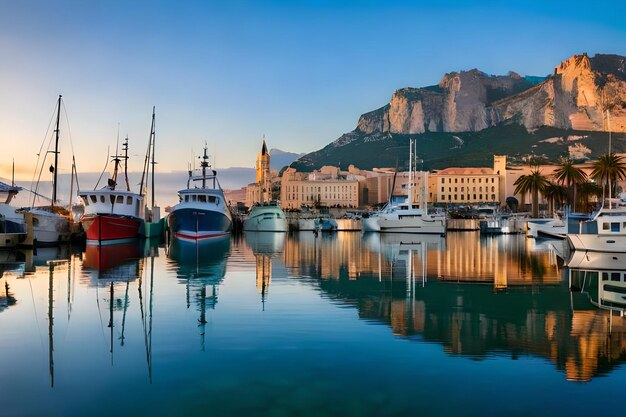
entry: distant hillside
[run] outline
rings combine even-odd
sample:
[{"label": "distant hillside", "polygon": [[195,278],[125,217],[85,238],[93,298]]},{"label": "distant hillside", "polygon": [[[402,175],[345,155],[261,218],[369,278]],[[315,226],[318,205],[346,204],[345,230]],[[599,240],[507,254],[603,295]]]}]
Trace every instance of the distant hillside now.
[{"label": "distant hillside", "polygon": [[607,151],[605,144],[609,121],[611,130],[615,132],[614,151],[623,152],[626,127],[626,56],[597,54],[592,58],[584,54],[573,56],[555,67],[553,74],[547,77],[521,76],[514,72],[501,76],[489,75],[476,69],[445,74],[438,85],[418,88],[409,87],[395,90],[389,103],[380,108],[361,115],[355,130],[345,134],[321,150],[304,155],[291,165],[297,169],[310,170],[328,164],[346,167],[349,163],[364,168],[400,165],[407,159],[408,138],[418,139],[418,152],[427,169],[474,165],[480,161],[491,160],[493,153],[505,154],[521,160],[526,155],[541,154],[552,160],[568,155],[578,159],[594,157]]},{"label": "distant hillside", "polygon": [[[549,127],[543,127],[529,132],[522,126],[514,124],[491,127],[478,132],[451,133],[445,132],[433,132],[411,135],[384,133],[367,134],[355,131],[341,137],[350,136],[345,142],[339,140],[330,144],[318,151],[303,156],[291,165],[298,170],[308,172],[326,165],[340,166],[345,170],[350,163],[362,169],[371,169],[377,167],[398,167],[402,169],[408,168],[409,138],[416,139],[416,150],[421,162],[418,167],[426,170],[441,169],[452,166],[462,167],[475,166],[492,166],[494,154],[508,155],[511,163],[522,163],[531,156],[545,157],[548,161],[556,161],[562,156],[570,156],[577,160],[596,157],[608,151],[608,134],[604,132],[591,132],[567,130]],[[613,152],[626,152],[626,133],[613,133]]]},{"label": "distant hillside", "polygon": [[283,151],[275,148],[271,148],[269,152],[270,152],[270,168],[272,169],[279,170],[286,166],[289,166],[293,161],[306,154],[300,154],[289,152]]}]

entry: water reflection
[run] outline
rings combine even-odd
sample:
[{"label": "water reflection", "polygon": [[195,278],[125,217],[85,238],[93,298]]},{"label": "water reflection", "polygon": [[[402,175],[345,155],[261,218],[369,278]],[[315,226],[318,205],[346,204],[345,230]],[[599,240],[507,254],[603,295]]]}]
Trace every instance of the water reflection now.
[{"label": "water reflection", "polygon": [[[411,340],[441,343],[447,352],[477,358],[505,354],[515,358],[524,355],[535,355],[549,359],[571,380],[588,381],[595,375],[604,374],[626,359],[626,345],[622,342],[626,331],[624,320],[596,309],[573,310],[562,261],[556,254],[562,253],[561,242],[554,241],[543,247],[536,247],[534,241],[520,236],[505,236],[481,238],[470,233],[449,233],[445,241],[432,237],[414,237],[398,235],[374,236],[347,234],[315,238],[303,233],[286,243],[287,265],[298,273],[317,277],[320,289],[333,300],[355,307],[361,319],[388,325],[394,334]],[[605,285],[599,298],[604,306],[609,298],[615,306],[615,294],[608,295],[607,288],[618,293],[624,289]],[[600,324],[612,322],[612,328]],[[621,274],[622,283],[626,278],[626,273]]]},{"label": "water reflection", "polygon": [[278,258],[283,255],[286,237],[286,233],[278,232],[245,232],[245,242],[252,251],[255,258],[256,283],[256,287],[261,295],[261,300],[264,311],[265,309],[265,304],[272,276],[272,266],[273,258]]},{"label": "water reflection", "polygon": [[217,239],[193,242],[173,238],[169,244],[168,255],[172,262],[177,277],[180,283],[184,283],[186,287],[186,304],[188,310],[193,300],[199,313],[198,323],[201,339],[201,350],[205,349],[205,328],[207,321],[206,317],[207,309],[215,309],[218,302],[218,287],[224,278],[226,271],[227,259],[230,253],[230,236]]}]

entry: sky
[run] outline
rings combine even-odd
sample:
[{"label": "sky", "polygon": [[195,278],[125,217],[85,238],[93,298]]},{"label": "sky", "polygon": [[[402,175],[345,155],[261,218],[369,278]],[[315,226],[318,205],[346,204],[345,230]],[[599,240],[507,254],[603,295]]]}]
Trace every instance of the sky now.
[{"label": "sky", "polygon": [[30,179],[54,112],[58,95],[62,93],[65,107],[61,125],[61,172],[69,172],[69,156],[74,152],[79,171],[100,171],[115,147],[117,134],[130,139],[130,170],[141,171],[149,134],[152,106],[156,106],[156,156],[159,172],[186,170],[193,154],[199,154],[205,141],[217,167],[253,167],[264,134],[269,147],[297,153],[315,151],[355,128],[359,115],[385,105],[396,88],[435,85],[446,72],[478,68],[490,74],[504,74],[512,70],[524,75],[547,75],[563,60],[578,52],[626,54],[626,2],[526,1],[398,1],[387,0],[335,1],[69,1],[0,0],[0,177],[11,177],[11,162],[15,160],[17,178]]}]

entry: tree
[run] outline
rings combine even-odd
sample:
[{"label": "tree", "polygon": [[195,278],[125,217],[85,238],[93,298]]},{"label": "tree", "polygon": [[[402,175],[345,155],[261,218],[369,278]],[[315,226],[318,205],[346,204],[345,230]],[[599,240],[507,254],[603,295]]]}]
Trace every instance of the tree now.
[{"label": "tree", "polygon": [[549,183],[546,187],[544,191],[544,196],[548,199],[549,207],[549,214],[551,215],[553,214],[557,204],[560,206],[567,197],[567,190],[560,185],[552,183]]},{"label": "tree", "polygon": [[578,185],[579,185],[587,181],[587,175],[579,168],[574,165],[572,159],[562,159],[558,165],[558,168],[554,171],[553,175],[558,184],[567,186],[567,200],[568,204],[573,205],[573,209],[576,210],[576,194]]},{"label": "tree", "polygon": [[539,193],[544,191],[549,184],[550,184],[547,178],[540,172],[538,168],[534,168],[530,174],[521,176],[513,183],[516,187],[514,191],[517,194],[523,194],[530,193],[532,198],[532,217],[538,217]]},{"label": "tree", "polygon": [[607,188],[610,199],[614,195],[617,181],[624,180],[626,179],[626,162],[622,156],[611,153],[599,157],[593,164],[593,170],[591,174],[592,178],[599,182],[602,187],[604,193],[605,185]]},{"label": "tree", "polygon": [[579,207],[583,207],[583,211],[589,212],[593,210],[595,204],[602,196],[604,190],[601,186],[594,182],[590,181],[586,181],[578,186],[579,190],[578,196],[580,197],[578,201]]}]

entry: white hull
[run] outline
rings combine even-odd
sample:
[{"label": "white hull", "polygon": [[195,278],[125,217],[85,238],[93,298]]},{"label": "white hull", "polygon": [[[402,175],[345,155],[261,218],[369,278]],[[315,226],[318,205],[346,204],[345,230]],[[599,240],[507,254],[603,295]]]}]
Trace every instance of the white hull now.
[{"label": "white hull", "polygon": [[44,210],[37,209],[33,209],[25,212],[25,219],[27,230],[27,238],[24,244],[31,246],[51,246],[70,241],[70,236],[69,219],[65,216]]},{"label": "white hull", "polygon": [[283,211],[277,206],[254,206],[243,224],[244,231],[255,231],[278,232],[284,232],[288,231],[288,225]]},{"label": "white hull", "polygon": [[586,251],[612,253],[626,253],[626,235],[611,235],[589,234],[566,234],[571,248],[577,251]]},{"label": "white hull", "polygon": [[626,269],[626,253],[610,253],[596,252],[574,251],[567,263],[568,267],[573,269],[594,270],[622,270]]},{"label": "white hull", "polygon": [[558,238],[563,239],[567,232],[567,228],[563,221],[559,220],[552,220],[552,221],[540,223],[533,221],[529,221],[527,225],[527,236],[535,238],[546,237]]},{"label": "white hull", "polygon": [[405,218],[404,219],[392,218],[386,218],[382,215],[378,220],[381,232],[412,233],[437,234],[445,234],[446,232],[445,220],[441,219],[435,219],[425,216]]},{"label": "white hull", "polygon": [[377,216],[373,216],[373,217],[366,218],[362,218],[361,221],[361,227],[363,232],[379,232],[380,230],[380,226],[378,222],[378,218]]}]

